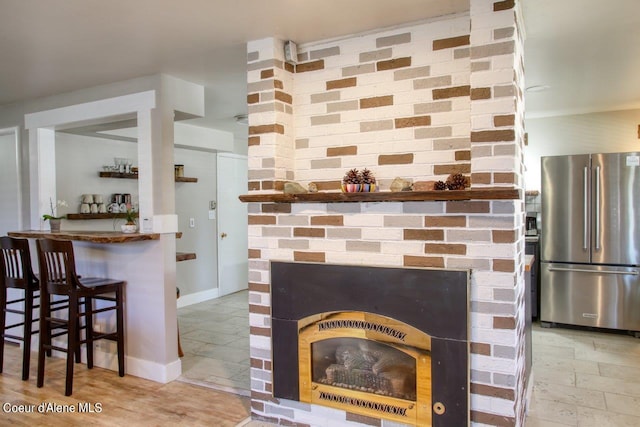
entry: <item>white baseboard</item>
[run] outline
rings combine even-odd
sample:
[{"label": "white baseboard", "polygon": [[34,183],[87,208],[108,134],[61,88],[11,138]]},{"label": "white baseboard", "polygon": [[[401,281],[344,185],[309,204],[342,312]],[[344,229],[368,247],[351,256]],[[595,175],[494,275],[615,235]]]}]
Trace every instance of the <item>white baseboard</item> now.
[{"label": "white baseboard", "polygon": [[219,298],[219,288],[215,288],[208,290],[185,295],[180,297],[177,301],[177,308],[181,308],[189,306],[195,304],[213,299]]}]

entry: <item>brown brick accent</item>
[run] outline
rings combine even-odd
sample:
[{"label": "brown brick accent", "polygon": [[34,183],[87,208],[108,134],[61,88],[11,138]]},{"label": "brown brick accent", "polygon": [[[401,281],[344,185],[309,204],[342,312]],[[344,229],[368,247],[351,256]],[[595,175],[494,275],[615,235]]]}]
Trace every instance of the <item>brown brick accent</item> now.
[{"label": "brown brick accent", "polygon": [[398,128],[414,127],[421,126],[431,126],[431,116],[420,116],[401,118],[395,118],[395,127]]},{"label": "brown brick accent", "polygon": [[294,261],[301,262],[320,262],[325,263],[325,252],[312,252],[294,251]]},{"label": "brown brick accent", "polygon": [[247,95],[247,103],[250,104],[258,103],[259,101],[259,93],[253,93]]},{"label": "brown brick accent", "polygon": [[283,89],[284,87],[283,82],[279,80],[275,79],[274,82],[274,88],[277,89]]},{"label": "brown brick accent", "polygon": [[294,237],[309,237],[324,238],[326,234],[324,228],[294,228],[293,233],[294,231]]},{"label": "brown brick accent", "polygon": [[275,99],[284,102],[288,104],[292,104],[292,97],[291,95],[281,91],[276,90],[275,93]]},{"label": "brown brick accent", "polygon": [[266,392],[272,392],[273,390],[273,385],[270,383],[265,383],[264,387]]},{"label": "brown brick accent", "polygon": [[357,423],[364,424],[376,427],[381,427],[381,420],[374,418],[362,415],[350,413],[351,412],[346,412],[346,421],[356,422]]},{"label": "brown brick accent", "polygon": [[412,164],[414,156],[413,153],[407,153],[405,154],[381,155],[379,155],[378,160],[378,165],[408,164]]},{"label": "brown brick accent", "polygon": [[270,78],[274,76],[274,69],[266,69],[261,71],[260,76],[261,79],[266,79]]},{"label": "brown brick accent", "polygon": [[324,69],[324,61],[325,60],[321,59],[320,60],[309,62],[297,64],[295,67],[295,72],[298,73],[313,71],[321,70]]},{"label": "brown brick accent", "polygon": [[504,1],[499,1],[494,3],[493,6],[493,11],[499,11],[506,10],[514,8],[515,4],[515,0],[502,0]]},{"label": "brown brick accent", "polygon": [[286,62],[284,64],[284,69],[289,72],[292,73],[296,72],[295,71],[295,66],[293,64]]},{"label": "brown brick accent", "polygon": [[250,304],[249,307],[249,313],[270,315],[271,314],[271,310],[269,306],[265,306]]},{"label": "brown brick accent", "polygon": [[248,146],[255,146],[260,145],[260,137],[258,136],[252,136],[248,138]]},{"label": "brown brick accent", "polygon": [[250,361],[250,365],[252,368],[263,369],[263,362],[261,359],[251,358]]},{"label": "brown brick accent", "polygon": [[515,400],[515,393],[513,389],[506,389],[498,387],[482,384],[472,383],[470,389],[471,393],[500,398],[508,400]]},{"label": "brown brick accent", "polygon": [[471,172],[471,163],[459,163],[461,164],[438,165],[434,165],[434,175],[446,175],[458,173],[462,173],[463,174]]},{"label": "brown brick accent", "polygon": [[258,412],[263,413],[264,413],[265,409],[264,407],[264,403],[256,401],[251,401],[251,408]]},{"label": "brown brick accent", "polygon": [[284,187],[284,181],[275,181],[270,180],[266,181],[262,181],[262,190],[272,190],[283,191]]},{"label": "brown brick accent", "polygon": [[318,181],[320,182],[315,182],[316,185],[318,190],[321,191],[336,190],[341,188],[341,181]]},{"label": "brown brick accent", "polygon": [[498,127],[509,126],[514,126],[515,122],[515,115],[511,114],[512,115],[499,115],[494,117],[494,126]]},{"label": "brown brick accent", "polygon": [[447,99],[449,98],[466,96],[470,96],[470,86],[457,86],[459,87],[454,87],[439,89],[433,89],[432,94],[433,100]]},{"label": "brown brick accent", "polygon": [[472,88],[470,94],[471,100],[490,99],[491,97],[491,89],[489,88]]},{"label": "brown brick accent", "polygon": [[311,222],[310,220],[311,225],[316,225],[339,226],[344,226],[344,217],[341,215],[328,215],[326,216],[315,216],[311,217]]},{"label": "brown brick accent", "polygon": [[250,249],[252,248],[248,249],[248,258],[252,259],[256,259],[261,258],[261,250],[259,249]]},{"label": "brown brick accent", "polygon": [[486,201],[450,201],[446,203],[446,213],[490,213],[490,202]]},{"label": "brown brick accent", "polygon": [[493,259],[493,271],[502,272],[515,272],[515,264],[514,260],[497,259]]},{"label": "brown brick accent", "polygon": [[425,219],[425,227],[465,227],[467,224],[467,220],[465,216],[426,216]]},{"label": "brown brick accent", "polygon": [[455,159],[456,161],[463,160],[471,160],[471,151],[469,150],[462,150],[460,151],[456,151],[455,154]]},{"label": "brown brick accent", "polygon": [[494,173],[494,182],[496,183],[509,184],[513,184],[517,183],[517,178],[515,173],[510,173],[504,172],[506,173]]},{"label": "brown brick accent", "polygon": [[413,229],[403,229],[403,236],[404,240],[440,241],[444,240],[444,230],[435,230]]},{"label": "brown brick accent", "polygon": [[492,230],[492,241],[495,243],[514,243],[516,240],[516,232],[512,230]]},{"label": "brown brick accent", "polygon": [[380,61],[376,63],[376,67],[377,71],[381,71],[394,69],[411,66],[411,57],[401,57],[403,58],[398,58],[390,60]]},{"label": "brown brick accent", "polygon": [[472,410],[470,414],[470,418],[474,423],[478,423],[484,425],[489,425],[497,427],[516,427],[516,421],[515,417],[510,417],[476,411]]},{"label": "brown brick accent", "polygon": [[272,369],[272,362],[267,360],[264,361],[265,369],[271,371]]},{"label": "brown brick accent", "polygon": [[491,184],[492,181],[491,177],[491,173],[472,173],[471,175],[471,179],[473,183],[480,184]]},{"label": "brown brick accent", "polygon": [[493,320],[493,328],[496,329],[507,329],[511,330],[515,329],[516,324],[515,319],[514,317],[494,317]]},{"label": "brown brick accent", "polygon": [[270,291],[270,285],[268,284],[257,283],[253,282],[249,282],[249,290],[254,292],[269,293]]},{"label": "brown brick accent", "polygon": [[284,126],[280,124],[268,124],[270,125],[250,126],[249,129],[249,135],[254,135],[268,133],[274,133],[284,134]]},{"label": "brown brick accent", "polygon": [[444,258],[440,257],[426,257],[405,255],[403,265],[406,267],[427,267],[444,268]]},{"label": "brown brick accent", "polygon": [[445,254],[466,255],[466,250],[467,248],[465,244],[436,244],[426,243],[424,251],[428,254]]},{"label": "brown brick accent", "polygon": [[248,191],[260,190],[260,181],[249,181],[248,184]]},{"label": "brown brick accent", "polygon": [[344,147],[333,147],[327,148],[326,156],[328,157],[341,156],[352,155],[356,155],[357,153],[357,146],[348,146]]},{"label": "brown brick accent", "polygon": [[337,80],[326,81],[326,90],[341,89],[339,88],[353,87],[357,85],[357,78],[355,77],[348,77],[350,78],[346,78]]},{"label": "brown brick accent", "polygon": [[393,105],[393,95],[389,95],[385,96],[381,96],[377,97],[367,98],[360,99],[360,108],[373,108],[391,105]]},{"label": "brown brick accent", "polygon": [[271,329],[269,328],[261,328],[253,326],[250,326],[250,334],[252,335],[256,335],[270,337],[271,335]]},{"label": "brown brick accent", "polygon": [[434,51],[443,49],[456,47],[461,46],[470,45],[470,35],[459,36],[450,38],[435,40],[433,41],[432,48]]},{"label": "brown brick accent", "polygon": [[471,353],[484,355],[489,356],[491,355],[491,348],[490,344],[482,343],[478,343],[472,342],[471,341],[470,348]]},{"label": "brown brick accent", "polygon": [[261,209],[263,213],[291,213],[291,204],[287,203],[270,203],[266,204],[262,204],[262,205]]},{"label": "brown brick accent", "polygon": [[486,142],[509,141],[515,141],[515,134],[514,130],[489,130],[487,131],[481,131],[471,132],[471,142]]},{"label": "brown brick accent", "polygon": [[276,216],[258,215],[249,215],[248,218],[248,224],[251,225],[272,225],[276,224]]}]

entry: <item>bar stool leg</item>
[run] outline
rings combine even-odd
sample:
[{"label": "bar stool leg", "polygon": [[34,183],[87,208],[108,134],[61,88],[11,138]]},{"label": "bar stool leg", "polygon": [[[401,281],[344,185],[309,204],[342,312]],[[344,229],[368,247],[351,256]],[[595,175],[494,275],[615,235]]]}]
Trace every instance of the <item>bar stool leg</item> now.
[{"label": "bar stool leg", "polygon": [[7,290],[3,287],[0,293],[0,306],[1,310],[0,317],[0,333],[2,333],[0,344],[0,373],[4,372],[3,371],[4,349],[4,338],[5,330],[6,312]]},{"label": "bar stool leg", "polygon": [[[177,335],[178,355],[180,358],[184,357],[184,353],[181,346],[180,335],[179,328],[179,324],[178,322],[177,331]],[[177,299],[179,299],[180,295],[180,289],[178,288],[176,288],[177,292]]]},{"label": "bar stool leg", "polygon": [[22,380],[28,380],[30,367],[31,342],[33,315],[33,306],[34,290],[28,290],[24,290],[25,301],[24,310],[24,323],[25,321],[23,332],[23,361]]},{"label": "bar stool leg", "polygon": [[78,312],[79,310],[77,298],[73,298],[69,297],[69,309],[67,343],[67,356],[66,377],[65,396],[70,396],[72,393],[73,380],[74,364],[74,357],[76,353],[76,349],[79,345],[77,338],[77,330],[79,325]]},{"label": "bar stool leg", "polygon": [[117,344],[118,362],[119,376],[122,377],[125,375],[125,369],[124,364],[125,360],[124,351],[124,335],[123,292],[119,287],[115,292],[117,309],[116,310],[117,334]]}]

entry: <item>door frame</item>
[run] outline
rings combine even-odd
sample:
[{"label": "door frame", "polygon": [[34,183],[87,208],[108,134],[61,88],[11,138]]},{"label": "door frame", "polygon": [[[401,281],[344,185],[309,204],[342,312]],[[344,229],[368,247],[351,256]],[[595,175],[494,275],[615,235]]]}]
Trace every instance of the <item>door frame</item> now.
[{"label": "door frame", "polygon": [[13,144],[15,151],[16,173],[15,180],[17,188],[17,226],[20,231],[23,227],[23,195],[22,191],[23,187],[22,182],[22,170],[20,144],[20,127],[17,126],[0,129],[0,136],[13,135],[14,139]]}]

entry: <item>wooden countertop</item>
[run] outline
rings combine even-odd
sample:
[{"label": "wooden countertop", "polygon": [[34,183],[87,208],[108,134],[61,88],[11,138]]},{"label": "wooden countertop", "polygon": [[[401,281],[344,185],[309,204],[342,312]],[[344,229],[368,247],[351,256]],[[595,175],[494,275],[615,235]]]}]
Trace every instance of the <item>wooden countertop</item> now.
[{"label": "wooden countertop", "polygon": [[157,240],[161,237],[159,233],[138,233],[126,234],[121,232],[111,231],[74,231],[64,230],[59,232],[53,233],[49,231],[31,230],[24,230],[22,231],[15,231],[7,233],[10,237],[35,238],[45,238],[63,240],[83,241],[97,243],[122,243],[142,241],[153,240]]}]

